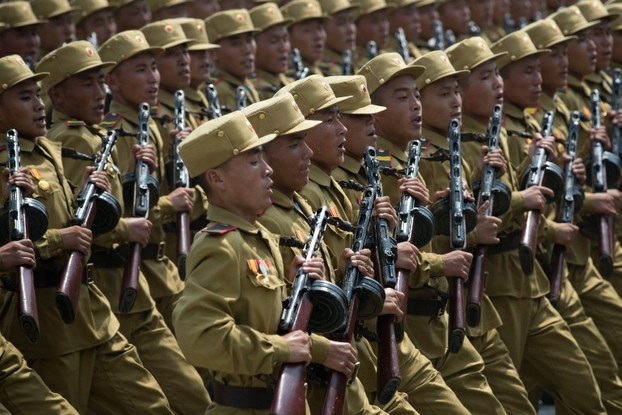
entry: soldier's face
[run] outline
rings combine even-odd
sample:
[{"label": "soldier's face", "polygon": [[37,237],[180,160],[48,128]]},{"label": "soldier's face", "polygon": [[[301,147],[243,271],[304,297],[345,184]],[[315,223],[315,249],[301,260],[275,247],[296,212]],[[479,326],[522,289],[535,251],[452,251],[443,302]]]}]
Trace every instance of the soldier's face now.
[{"label": "soldier's face", "polygon": [[326,34],[326,47],[338,53],[342,53],[346,50],[353,50],[356,45],[356,27],[353,16],[352,10],[345,10],[332,15],[330,19],[325,22],[324,26]]},{"label": "soldier's face", "polygon": [[496,65],[494,61],[490,61],[473,69],[467,79],[461,82],[461,92],[463,113],[476,117],[489,117],[495,104],[501,104],[503,101],[503,80],[500,75]]},{"label": "soldier's face", "polygon": [[418,8],[421,21],[421,38],[425,40],[432,38],[434,34],[434,30],[433,25],[434,21],[439,19],[438,13],[434,4]]},{"label": "soldier's face", "polygon": [[405,148],[409,141],[420,137],[422,126],[422,108],[420,100],[420,94],[413,77],[409,75],[401,75],[389,81],[373,93],[372,99],[373,103],[387,107],[386,110],[375,115],[375,125],[377,133],[381,136],[386,138],[397,145]]},{"label": "soldier's face", "polygon": [[590,36],[595,44],[597,52],[596,70],[601,70],[609,67],[613,51],[613,39],[611,30],[608,22],[602,22],[590,29]]},{"label": "soldier's face", "polygon": [[195,18],[204,19],[213,14],[220,11],[220,6],[218,0],[194,0],[190,5],[189,15]]},{"label": "soldier's face", "polygon": [[441,7],[439,14],[445,30],[449,29],[453,31],[456,36],[466,34],[468,33],[468,23],[471,19],[470,10],[465,0],[452,0]]},{"label": "soldier's face", "polygon": [[183,17],[188,17],[188,4],[184,3],[168,7],[162,8],[154,12],[153,13],[153,21],[156,21],[166,19],[171,19]]},{"label": "soldier's face", "polygon": [[142,102],[146,102],[150,105],[156,105],[158,101],[158,97],[160,77],[155,59],[151,53],[141,53],[121,63],[108,74],[106,80],[112,92],[113,99],[132,108],[137,108]]},{"label": "soldier's face", "polygon": [[510,64],[503,68],[502,72],[504,83],[504,100],[521,108],[535,107],[538,103],[542,92],[542,81],[540,65],[538,57],[531,56]]},{"label": "soldier's face", "polygon": [[365,15],[364,15],[358,19],[356,23],[357,31],[357,44],[362,47],[365,47],[369,41],[374,41],[379,49],[386,49],[389,41],[389,24],[387,12],[386,10],[381,10]]},{"label": "soldier's face", "polygon": [[114,15],[117,26],[117,31],[119,32],[129,30],[137,30],[151,22],[151,12],[147,0],[136,0],[115,10]]},{"label": "soldier's face", "polygon": [[173,92],[179,89],[184,89],[190,85],[190,57],[188,51],[187,45],[183,44],[172,47],[167,49],[160,55],[156,59],[160,76],[160,87],[166,91]]},{"label": "soldier's face", "polygon": [[50,51],[62,46],[63,43],[74,41],[76,36],[75,27],[71,16],[71,12],[69,12],[49,19],[47,23],[41,25],[39,31],[41,42],[41,48],[46,51]]},{"label": "soldier's face", "polygon": [[213,59],[211,50],[201,50],[199,51],[190,51],[190,74],[191,78],[190,82],[191,86],[196,87],[210,78]]},{"label": "soldier's face", "polygon": [[417,6],[415,3],[407,6],[398,8],[392,13],[390,18],[391,26],[391,30],[394,31],[400,27],[404,30],[406,38],[410,41],[418,40],[421,30],[421,21]]},{"label": "soldier's face", "polygon": [[253,33],[245,33],[224,38],[219,42],[221,47],[214,52],[217,58],[216,66],[220,69],[225,71],[242,80],[251,75],[255,70],[255,64],[256,44],[254,38]]},{"label": "soldier's face", "polygon": [[85,40],[93,31],[97,36],[97,40],[100,46],[103,43],[116,33],[117,29],[116,23],[112,11],[107,9],[96,12],[88,16],[79,23],[77,27],[78,37]]},{"label": "soldier's face", "polygon": [[326,33],[324,29],[323,22],[319,19],[310,19],[290,26],[290,40],[292,48],[298,48],[303,58],[308,62],[315,63],[322,59],[324,49],[326,42]]},{"label": "soldier's face", "polygon": [[274,187],[285,194],[289,196],[296,192],[301,190],[307,183],[309,179],[309,169],[313,152],[307,144],[305,140],[306,132],[301,133],[279,136],[264,146],[264,157],[273,170]]},{"label": "soldier's face", "polygon": [[345,145],[346,153],[358,160],[364,156],[366,147],[371,146],[376,147],[377,137],[374,124],[374,115],[355,115],[345,114],[341,113],[341,120],[348,131]]},{"label": "soldier's face", "polygon": [[597,56],[596,46],[591,37],[588,30],[584,30],[576,34],[577,38],[568,42],[569,66],[569,72],[580,78],[584,76],[592,73],[596,70]]},{"label": "soldier's face", "polygon": [[289,38],[289,34],[285,25],[277,25],[263,31],[255,36],[256,44],[256,63],[257,67],[274,74],[284,73],[288,70],[289,55],[291,48]]},{"label": "soldier's face", "polygon": [[328,174],[344,161],[346,135],[347,130],[340,120],[340,115],[336,106],[315,113],[306,118],[323,122],[307,131],[306,142],[313,152],[312,162]]},{"label": "soldier's face", "polygon": [[543,81],[543,89],[551,96],[559,89],[564,87],[567,85],[568,75],[568,53],[566,43],[550,47],[552,53],[540,57],[542,79]]},{"label": "soldier's face", "polygon": [[38,33],[39,25],[30,25],[28,26],[6,29],[0,33],[0,56],[6,56],[12,54],[18,54],[24,59],[30,59],[31,62],[35,62],[37,57],[39,46],[40,48],[40,38]]},{"label": "soldier's face", "polygon": [[12,87],[3,92],[0,96],[0,131],[5,132],[10,129],[16,129],[21,136],[33,138],[47,134],[46,133],[45,107],[41,98],[41,89],[34,80],[27,80]]},{"label": "soldier's face", "polygon": [[494,0],[469,0],[468,4],[472,20],[481,28],[485,28],[490,27],[493,23]]},{"label": "soldier's face", "polygon": [[421,103],[425,110],[423,118],[423,125],[427,128],[444,133],[448,132],[448,125],[450,120],[456,118],[460,120],[462,113],[462,101],[458,84],[454,76],[439,80],[424,88],[421,93]]},{"label": "soldier's face", "polygon": [[67,79],[57,86],[53,87],[48,91],[54,105],[59,110],[72,118],[83,121],[90,125],[102,123],[104,115],[104,103],[105,99],[104,76],[101,69],[93,69],[73,76]]},{"label": "soldier's face", "polygon": [[616,62],[617,63],[622,63],[622,31],[618,31],[613,32],[613,37],[614,45],[613,50],[612,61]]}]

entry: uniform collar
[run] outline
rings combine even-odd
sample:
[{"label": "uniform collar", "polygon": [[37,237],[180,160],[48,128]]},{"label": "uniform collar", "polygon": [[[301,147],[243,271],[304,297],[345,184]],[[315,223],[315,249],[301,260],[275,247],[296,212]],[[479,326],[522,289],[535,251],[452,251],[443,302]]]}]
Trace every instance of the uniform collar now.
[{"label": "uniform collar", "polygon": [[424,127],[422,132],[422,136],[430,143],[434,146],[438,148],[444,149],[448,149],[449,145],[448,144],[448,137],[431,130]]},{"label": "uniform collar", "polygon": [[315,164],[311,164],[310,168],[309,177],[310,181],[312,181],[323,187],[329,187],[331,184],[331,176],[327,174],[317,166]]},{"label": "uniform collar", "polygon": [[408,159],[407,153],[396,145],[387,139],[383,137],[378,136],[377,143],[377,148],[380,150],[387,151],[390,153],[391,157],[397,160],[402,163],[406,163]]},{"label": "uniform collar", "polygon": [[290,209],[294,208],[294,204],[293,200],[286,196],[285,194],[278,190],[273,188],[272,196],[272,200],[273,204],[283,208]]},{"label": "uniform collar", "polygon": [[122,116],[124,120],[133,125],[136,126],[138,125],[138,113],[137,109],[135,109],[113,100],[111,103],[109,111],[111,113],[116,113]]},{"label": "uniform collar", "polygon": [[361,168],[362,164],[360,160],[357,160],[351,156],[347,154],[346,154],[344,158],[344,162],[340,165],[340,167],[349,172],[355,174],[359,173],[359,172]]},{"label": "uniform collar", "polygon": [[207,210],[207,217],[209,221],[214,222],[221,223],[233,226],[245,232],[253,234],[258,234],[258,228],[256,224],[252,224],[248,222],[239,216],[221,207],[216,206],[212,204],[209,204]]},{"label": "uniform collar", "polygon": [[524,119],[524,111],[517,106],[511,103],[507,102],[504,103],[504,107],[503,109],[504,115],[517,119]]},{"label": "uniform collar", "polygon": [[462,117],[462,131],[466,132],[479,133],[487,133],[487,126],[467,115],[463,114]]},{"label": "uniform collar", "polygon": [[174,109],[175,105],[175,94],[160,88],[158,95],[158,103],[165,106],[170,109]]}]

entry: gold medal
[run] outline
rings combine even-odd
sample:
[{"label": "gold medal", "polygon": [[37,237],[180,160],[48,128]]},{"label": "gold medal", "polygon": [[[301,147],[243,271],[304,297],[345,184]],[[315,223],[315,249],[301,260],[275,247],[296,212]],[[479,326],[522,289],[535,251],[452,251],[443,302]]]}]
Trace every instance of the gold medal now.
[{"label": "gold medal", "polygon": [[38,182],[38,186],[42,191],[46,191],[49,190],[50,186],[50,184],[45,180],[41,180]]}]

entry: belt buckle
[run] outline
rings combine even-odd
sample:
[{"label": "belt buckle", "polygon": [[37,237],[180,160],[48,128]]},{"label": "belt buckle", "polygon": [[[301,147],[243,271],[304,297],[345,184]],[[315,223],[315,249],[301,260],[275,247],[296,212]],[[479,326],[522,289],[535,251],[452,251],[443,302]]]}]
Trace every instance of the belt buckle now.
[{"label": "belt buckle", "polygon": [[165,253],[165,245],[166,245],[164,241],[162,241],[158,243],[157,253],[156,260],[161,262],[162,261],[163,261]]},{"label": "belt buckle", "polygon": [[360,366],[360,361],[357,361],[355,364],[354,369],[350,378],[347,383],[349,385],[353,383],[357,376]]},{"label": "belt buckle", "polygon": [[439,291],[439,295],[440,299],[438,301],[439,306],[438,309],[438,313],[437,315],[439,318],[443,316],[445,312],[446,306],[449,298],[449,294],[443,293]]},{"label": "belt buckle", "polygon": [[93,275],[94,271],[94,267],[93,263],[88,263],[86,264],[85,275],[86,279],[85,277],[86,284],[90,284],[88,285],[94,284],[94,279]]}]

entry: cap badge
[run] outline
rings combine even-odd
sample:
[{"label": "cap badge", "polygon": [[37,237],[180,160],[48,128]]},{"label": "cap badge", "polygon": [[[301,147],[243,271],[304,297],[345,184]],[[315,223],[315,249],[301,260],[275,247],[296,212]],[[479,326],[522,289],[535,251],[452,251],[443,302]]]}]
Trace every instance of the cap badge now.
[{"label": "cap badge", "polygon": [[245,19],[243,15],[241,14],[237,14],[235,17],[236,20],[241,23],[245,21]]},{"label": "cap badge", "polygon": [[85,49],[87,56],[92,57],[94,54],[94,52],[92,48],[90,47],[89,47],[85,48]]},{"label": "cap badge", "polygon": [[164,29],[167,33],[172,33],[173,31],[173,27],[170,25],[166,25],[165,24]]}]

